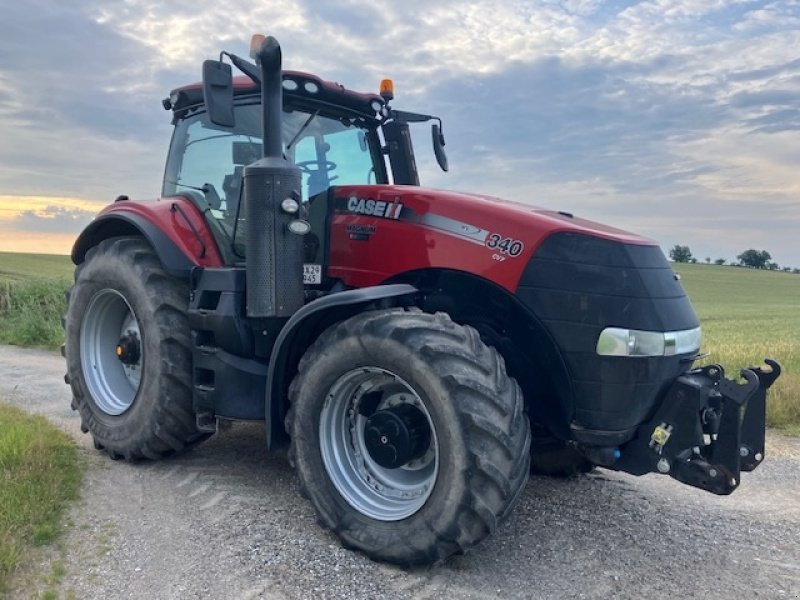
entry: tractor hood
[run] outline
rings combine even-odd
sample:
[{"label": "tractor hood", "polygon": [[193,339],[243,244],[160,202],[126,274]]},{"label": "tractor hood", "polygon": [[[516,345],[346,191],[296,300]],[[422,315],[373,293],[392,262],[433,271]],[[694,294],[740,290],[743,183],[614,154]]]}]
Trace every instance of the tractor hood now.
[{"label": "tractor hood", "polygon": [[604,240],[613,244],[647,246],[662,254],[655,241],[625,231],[576,217],[571,214],[492,197],[408,186],[341,186],[330,189],[331,236],[329,269],[331,276],[343,278],[347,283],[360,286],[380,283],[401,272],[423,268],[444,268],[460,270],[482,276],[514,292],[528,263],[546,239],[558,233],[570,233]]}]

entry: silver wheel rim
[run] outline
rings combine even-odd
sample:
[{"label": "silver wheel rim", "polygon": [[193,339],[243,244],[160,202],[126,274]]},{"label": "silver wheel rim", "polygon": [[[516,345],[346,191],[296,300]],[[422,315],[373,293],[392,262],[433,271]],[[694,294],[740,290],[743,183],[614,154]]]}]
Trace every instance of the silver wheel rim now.
[{"label": "silver wheel rim", "polygon": [[[329,477],[340,494],[353,508],[368,517],[381,521],[398,521],[409,517],[421,509],[433,490],[438,472],[439,454],[436,432],[429,412],[413,388],[394,373],[380,368],[367,367],[351,370],[339,378],[330,389],[321,412],[319,429],[322,460]],[[367,417],[359,413],[360,403],[365,394],[378,391],[384,393],[377,410],[389,408],[405,403],[414,405],[426,417],[430,431],[430,443],[424,455],[395,469],[384,468],[374,461],[366,447],[364,431]]]},{"label": "silver wheel rim", "polygon": [[[141,338],[139,324],[129,304],[119,292],[105,288],[94,295],[88,305],[83,317],[80,334],[81,364],[84,380],[91,396],[98,408],[105,413],[112,416],[122,415],[133,403],[140,384],[142,369],[144,362],[144,350]],[[140,354],[137,361],[131,364],[124,364],[117,356],[116,349],[121,338],[126,335],[135,335],[139,340]]]}]

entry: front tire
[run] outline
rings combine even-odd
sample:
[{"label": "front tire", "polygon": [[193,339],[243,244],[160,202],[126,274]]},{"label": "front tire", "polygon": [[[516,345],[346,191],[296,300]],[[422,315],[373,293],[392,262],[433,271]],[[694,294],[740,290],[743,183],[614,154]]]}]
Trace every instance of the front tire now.
[{"label": "front tire", "polygon": [[333,530],[346,547],[358,549],[375,559],[406,565],[431,563],[463,551],[489,535],[510,512],[528,479],[530,430],[519,386],[506,374],[503,360],[495,350],[484,345],[475,329],[454,324],[447,315],[394,309],[361,314],[329,328],[305,354],[290,389],[291,406],[285,423],[291,436],[290,460],[297,469],[303,494],[311,500],[323,525]]},{"label": "front tire", "polygon": [[86,261],[77,267],[74,286],[69,295],[69,308],[65,319],[67,375],[73,394],[72,408],[80,413],[82,431],[92,433],[95,447],[106,451],[113,459],[164,458],[204,439],[209,435],[197,430],[192,404],[191,343],[187,313],[188,289],[185,283],[168,275],[150,246],[140,238],[121,237],[105,240],[87,252]]}]

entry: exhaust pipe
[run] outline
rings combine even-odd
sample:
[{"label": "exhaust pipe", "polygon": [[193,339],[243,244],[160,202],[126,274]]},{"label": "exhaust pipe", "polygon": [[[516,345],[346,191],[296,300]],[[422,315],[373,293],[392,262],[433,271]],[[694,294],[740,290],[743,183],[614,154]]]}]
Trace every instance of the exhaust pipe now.
[{"label": "exhaust pipe", "polygon": [[304,305],[304,293],[302,276],[303,262],[303,237],[290,232],[289,223],[297,217],[282,210],[281,203],[289,197],[300,203],[301,172],[293,163],[283,157],[282,128],[283,101],[282,90],[282,58],[280,46],[274,37],[253,40],[261,45],[251,50],[261,70],[263,157],[243,169],[243,195],[247,238],[246,247],[247,315],[254,318],[289,317]]}]

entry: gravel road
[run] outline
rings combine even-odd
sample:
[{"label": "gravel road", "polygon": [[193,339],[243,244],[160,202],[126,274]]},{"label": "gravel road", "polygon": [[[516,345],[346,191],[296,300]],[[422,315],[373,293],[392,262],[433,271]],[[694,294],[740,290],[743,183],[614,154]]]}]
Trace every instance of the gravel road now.
[{"label": "gravel road", "polygon": [[[89,436],[80,434],[78,417],[70,409],[62,358],[51,353],[0,346],[0,397],[31,412],[43,414],[78,439],[89,465],[82,499],[70,515],[74,525],[64,539],[63,559],[67,572],[58,585],[61,594],[84,598],[415,598],[641,598],[647,596],[689,598],[800,598],[800,440],[770,434],[767,462],[754,473],[745,475],[742,487],[730,497],[721,498],[683,486],[666,477],[653,475],[637,478],[604,471],[566,481],[532,478],[514,514],[493,536],[468,553],[433,568],[406,570],[376,563],[340,547],[335,539],[317,526],[312,508],[297,494],[297,481],[284,456],[268,456],[263,447],[263,426],[239,423],[184,456],[156,463],[131,464],[107,460],[94,450]],[[29,588],[14,594],[25,599],[36,592]]]}]

